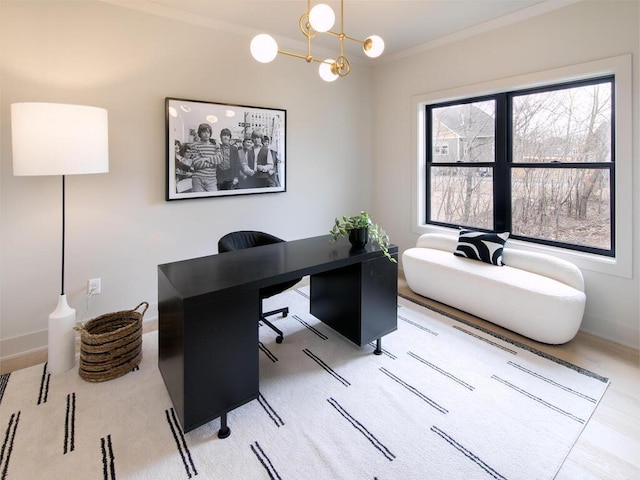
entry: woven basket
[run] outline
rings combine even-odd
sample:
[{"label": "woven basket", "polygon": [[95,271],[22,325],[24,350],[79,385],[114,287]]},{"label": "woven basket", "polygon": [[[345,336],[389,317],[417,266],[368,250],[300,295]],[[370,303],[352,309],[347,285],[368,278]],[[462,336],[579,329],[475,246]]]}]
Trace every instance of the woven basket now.
[{"label": "woven basket", "polygon": [[[138,365],[142,357],[142,319],[149,305],[147,302],[142,302],[132,310],[115,312],[99,316],[86,322],[83,327],[75,327],[81,337],[79,375],[85,380],[91,382],[100,382],[119,377],[130,371]],[[137,310],[144,305],[141,313]]]}]

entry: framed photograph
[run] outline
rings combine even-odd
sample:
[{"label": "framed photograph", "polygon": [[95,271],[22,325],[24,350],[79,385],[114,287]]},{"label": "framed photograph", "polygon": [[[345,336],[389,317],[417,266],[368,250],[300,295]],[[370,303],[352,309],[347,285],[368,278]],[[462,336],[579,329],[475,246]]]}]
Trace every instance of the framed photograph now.
[{"label": "framed photograph", "polygon": [[193,100],[165,98],[167,138],[167,200],[176,200],[259,193],[286,192],[286,111],[281,109],[232,105]]}]

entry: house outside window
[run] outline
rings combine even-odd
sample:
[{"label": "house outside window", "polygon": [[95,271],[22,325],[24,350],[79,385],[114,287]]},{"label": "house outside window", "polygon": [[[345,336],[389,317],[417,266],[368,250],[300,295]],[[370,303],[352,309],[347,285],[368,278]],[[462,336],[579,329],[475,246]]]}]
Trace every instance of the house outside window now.
[{"label": "house outside window", "polygon": [[434,147],[434,155],[449,155],[449,145],[446,143],[437,143]]},{"label": "house outside window", "polygon": [[[504,92],[487,96],[425,106],[426,224],[447,226],[461,226],[493,231],[510,231],[512,238],[607,256],[614,256],[614,197],[615,161],[613,143],[614,121],[614,76],[603,77],[529,89]],[[442,154],[443,145],[451,145],[450,154]]]}]

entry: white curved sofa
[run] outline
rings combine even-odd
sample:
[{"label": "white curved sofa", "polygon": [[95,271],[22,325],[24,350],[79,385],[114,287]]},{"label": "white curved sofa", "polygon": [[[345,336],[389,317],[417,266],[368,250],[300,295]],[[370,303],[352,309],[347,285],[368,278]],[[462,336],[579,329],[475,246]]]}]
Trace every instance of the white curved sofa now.
[{"label": "white curved sofa", "polygon": [[550,344],[561,344],[570,341],[576,334],[582,321],[585,304],[584,281],[580,270],[570,262],[548,255],[511,249],[506,246],[503,251],[503,266],[495,266],[476,260],[454,256],[458,239],[453,235],[430,233],[419,236],[416,246],[403,252],[402,259],[405,277],[410,288],[414,292],[469,313],[537,341]]}]

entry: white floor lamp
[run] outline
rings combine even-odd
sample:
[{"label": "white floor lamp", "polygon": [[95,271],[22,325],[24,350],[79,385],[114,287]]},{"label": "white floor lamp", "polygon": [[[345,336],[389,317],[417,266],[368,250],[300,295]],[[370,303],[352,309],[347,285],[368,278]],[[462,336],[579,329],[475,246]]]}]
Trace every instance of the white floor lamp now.
[{"label": "white floor lamp", "polygon": [[15,176],[46,175],[62,175],[62,242],[61,291],[56,308],[49,317],[48,326],[48,372],[52,374],[60,373],[71,369],[75,363],[75,335],[74,331],[76,311],[67,304],[64,281],[65,257],[65,175],[108,172],[108,115],[105,109],[87,106],[47,103],[16,103],[11,105],[12,150],[13,154],[13,171]]}]

